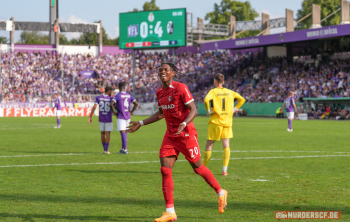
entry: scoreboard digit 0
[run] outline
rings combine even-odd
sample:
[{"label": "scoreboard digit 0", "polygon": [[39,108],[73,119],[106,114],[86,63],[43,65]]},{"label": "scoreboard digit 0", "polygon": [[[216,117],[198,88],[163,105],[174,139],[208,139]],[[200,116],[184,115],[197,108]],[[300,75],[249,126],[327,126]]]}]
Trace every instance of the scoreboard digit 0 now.
[{"label": "scoreboard digit 0", "polygon": [[120,34],[119,39],[119,47],[122,49],[141,49],[169,47],[175,47],[186,46],[186,8],[181,8],[179,9],[175,9],[152,11],[125,13],[119,13],[119,20]]}]

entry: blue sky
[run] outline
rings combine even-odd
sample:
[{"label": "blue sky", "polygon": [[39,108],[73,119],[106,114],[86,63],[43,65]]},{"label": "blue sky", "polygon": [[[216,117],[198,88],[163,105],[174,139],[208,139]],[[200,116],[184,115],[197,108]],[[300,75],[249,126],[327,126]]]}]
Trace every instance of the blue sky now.
[{"label": "blue sky", "polygon": [[[92,22],[102,20],[103,25],[110,37],[114,38],[119,35],[119,18],[118,14],[121,12],[127,12],[135,8],[141,9],[146,0],[63,0],[59,0],[59,12],[60,22],[72,22],[76,23],[83,22]],[[7,20],[14,16],[15,21],[26,21],[49,22],[49,6],[50,0],[32,0],[28,1],[22,0],[12,0],[10,1],[2,1],[0,11],[0,20]],[[294,17],[296,17],[297,10],[301,8],[301,4],[302,0],[250,0],[251,6],[260,14],[263,12],[270,14],[270,18],[285,17],[285,7],[294,11]],[[192,12],[195,22],[199,16],[204,19],[207,12],[213,11],[214,2],[220,4],[221,0],[178,0],[174,1],[164,0],[157,0],[156,3],[161,9],[180,8],[186,7],[188,12]],[[66,33],[68,39],[79,36],[79,33]],[[0,31],[0,36],[9,37],[9,32],[4,31]],[[20,31],[15,31],[15,42],[19,41]],[[270,31],[270,33],[279,32],[279,29]]]}]

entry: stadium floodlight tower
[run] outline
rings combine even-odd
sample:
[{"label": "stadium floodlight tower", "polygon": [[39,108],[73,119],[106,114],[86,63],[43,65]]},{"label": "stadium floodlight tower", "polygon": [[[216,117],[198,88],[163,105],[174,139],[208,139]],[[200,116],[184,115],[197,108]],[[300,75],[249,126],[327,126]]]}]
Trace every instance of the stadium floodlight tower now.
[{"label": "stadium floodlight tower", "polygon": [[2,100],[2,58],[1,60],[2,54],[2,43],[0,43],[0,104]]},{"label": "stadium floodlight tower", "polygon": [[[54,26],[58,17],[58,0],[49,0],[49,5],[50,3],[49,10],[49,21],[52,26]],[[49,33],[49,44],[51,44],[51,45],[56,43],[56,39],[54,30],[52,28],[51,31]]]}]

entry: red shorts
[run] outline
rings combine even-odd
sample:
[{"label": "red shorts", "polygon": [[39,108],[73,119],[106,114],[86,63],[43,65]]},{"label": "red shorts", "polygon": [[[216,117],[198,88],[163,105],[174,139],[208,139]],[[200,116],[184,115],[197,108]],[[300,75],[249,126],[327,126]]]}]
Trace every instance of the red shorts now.
[{"label": "red shorts", "polygon": [[197,138],[197,135],[190,135],[189,137],[183,138],[174,138],[165,136],[162,143],[160,150],[159,157],[163,157],[174,156],[178,157],[179,153],[181,152],[190,163],[193,163],[198,161],[201,157],[199,146]]}]

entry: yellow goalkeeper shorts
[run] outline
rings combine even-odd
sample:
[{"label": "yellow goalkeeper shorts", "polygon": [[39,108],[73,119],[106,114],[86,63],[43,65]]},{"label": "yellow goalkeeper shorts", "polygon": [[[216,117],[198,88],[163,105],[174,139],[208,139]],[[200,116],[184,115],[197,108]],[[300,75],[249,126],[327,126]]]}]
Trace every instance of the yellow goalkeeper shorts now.
[{"label": "yellow goalkeeper shorts", "polygon": [[220,141],[220,138],[232,138],[233,136],[232,127],[230,126],[222,126],[211,123],[209,123],[208,134],[207,140],[215,140]]}]

